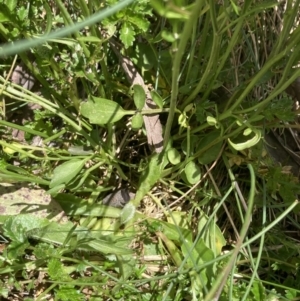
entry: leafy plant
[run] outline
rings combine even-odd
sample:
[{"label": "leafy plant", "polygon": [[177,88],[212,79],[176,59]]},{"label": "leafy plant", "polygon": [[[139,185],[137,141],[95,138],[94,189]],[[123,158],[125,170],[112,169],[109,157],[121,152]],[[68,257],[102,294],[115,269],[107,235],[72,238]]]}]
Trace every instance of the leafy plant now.
[{"label": "leafy plant", "polygon": [[11,298],[11,292],[33,299],[42,300],[48,295],[57,300],[113,299],[164,300],[292,300],[298,297],[297,223],[298,191],[297,119],[294,109],[296,93],[290,93],[291,88],[296,89],[300,72],[298,67],[299,31],[297,25],[299,0],[284,3],[256,1],[214,3],[205,1],[109,0],[99,3],[91,1],[36,1],[32,2],[0,0],[1,71],[0,82],[1,105],[0,138],[1,151],[0,176],[4,191],[0,195],[2,254],[0,293],[5,298]]}]

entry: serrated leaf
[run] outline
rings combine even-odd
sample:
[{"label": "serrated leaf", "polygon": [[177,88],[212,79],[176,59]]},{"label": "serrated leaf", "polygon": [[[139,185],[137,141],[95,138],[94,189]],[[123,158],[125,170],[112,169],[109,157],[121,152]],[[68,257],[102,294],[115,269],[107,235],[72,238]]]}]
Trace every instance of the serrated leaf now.
[{"label": "serrated leaf", "polygon": [[143,16],[139,14],[137,15],[129,16],[128,19],[128,21],[135,25],[137,28],[143,32],[146,32],[148,29],[150,24],[148,20]]},{"label": "serrated leaf", "polygon": [[132,117],[132,128],[133,130],[137,130],[141,128],[142,127],[144,122],[143,117],[141,113],[138,113]]},{"label": "serrated leaf", "polygon": [[167,151],[167,156],[171,164],[176,165],[180,163],[181,162],[181,158],[180,153],[176,150],[178,149],[172,148]]},{"label": "serrated leaf", "polygon": [[137,84],[133,86],[134,95],[133,96],[134,101],[135,105],[138,110],[142,110],[145,104],[146,98],[146,94],[144,89],[141,85],[137,85]]},{"label": "serrated leaf", "polygon": [[293,109],[294,104],[293,100],[287,97],[284,97],[279,100],[273,101],[269,103],[263,112],[263,114],[268,121],[274,121],[272,120],[277,119],[282,122],[286,122],[293,121],[295,117],[295,113]]},{"label": "serrated leaf", "polygon": [[91,123],[102,125],[104,124],[113,123],[119,120],[128,113],[117,103],[108,99],[93,97],[86,102],[81,105],[80,111],[83,116],[88,118]]},{"label": "serrated leaf", "polygon": [[80,160],[76,160],[71,160],[64,163],[55,168],[53,173],[53,177],[50,183],[49,188],[53,188],[62,184],[68,184],[71,180],[75,178],[78,173],[80,172],[84,165],[87,160],[88,159]]},{"label": "serrated leaf", "polygon": [[125,224],[126,223],[132,219],[135,213],[135,206],[130,202],[124,206],[124,207],[121,212],[120,218],[121,222],[121,224]]},{"label": "serrated leaf", "polygon": [[27,19],[28,17],[28,10],[23,6],[19,9],[18,14],[18,16],[21,21],[24,21],[26,17]]},{"label": "serrated leaf", "polygon": [[14,241],[10,242],[10,243],[7,249],[8,249],[7,256],[10,259],[17,259],[15,258],[22,256],[22,257],[27,253],[25,253],[27,248],[30,247],[30,244],[27,239],[26,241],[22,242]]},{"label": "serrated leaf", "polygon": [[[47,266],[47,272],[52,280],[61,281],[70,281],[72,280],[70,276],[67,271],[68,271],[64,266],[61,261],[57,258],[53,258],[53,257],[49,259]],[[59,299],[60,300],[70,300],[74,301],[77,299],[69,299],[71,297],[69,294],[68,299]]]},{"label": "serrated leaf", "polygon": [[11,12],[14,11],[17,5],[18,0],[10,0],[6,2],[6,4],[8,8]]},{"label": "serrated leaf", "polygon": [[196,183],[200,180],[201,176],[201,172],[199,166],[197,166],[195,162],[191,161],[186,165],[184,170],[186,177],[187,181],[192,185]]},{"label": "serrated leaf", "polygon": [[75,288],[62,286],[63,287],[59,287],[56,291],[55,296],[57,300],[66,301],[72,300],[73,301],[81,301],[85,300],[85,298],[81,292]]},{"label": "serrated leaf", "polygon": [[[198,162],[201,164],[209,164],[213,162],[217,157],[222,147],[222,141],[219,142],[203,152],[198,158]],[[209,133],[200,141],[197,151],[198,152],[199,151],[217,139],[220,135],[220,131],[213,131]]]},{"label": "serrated leaf", "polygon": [[120,30],[120,39],[123,43],[126,49],[133,45],[133,43],[135,39],[135,34],[136,34],[132,26],[132,25],[127,22],[125,22],[122,26]]},{"label": "serrated leaf", "polygon": [[56,258],[50,258],[49,262],[47,268],[48,266],[47,272],[53,281],[54,280],[61,280],[62,277],[63,279],[66,274],[63,268],[61,261]]}]

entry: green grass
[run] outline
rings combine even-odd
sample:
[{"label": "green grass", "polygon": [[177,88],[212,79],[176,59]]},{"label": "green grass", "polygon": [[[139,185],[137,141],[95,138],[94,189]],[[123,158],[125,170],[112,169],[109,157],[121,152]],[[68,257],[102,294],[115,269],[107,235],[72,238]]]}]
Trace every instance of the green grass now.
[{"label": "green grass", "polygon": [[[299,0],[285,0],[285,7],[276,1],[228,1],[218,4],[214,1],[109,0],[105,1],[38,1],[33,2],[2,0],[0,4],[0,93],[1,97],[0,142],[0,209],[1,213],[0,296],[8,300],[143,300],[298,300],[300,295],[299,276],[298,170],[296,136],[288,132],[299,126],[290,91],[299,75]],[[123,208],[104,206],[101,200],[115,189],[126,186],[136,196]],[[11,80],[20,65],[35,79],[31,91]],[[132,63],[139,74],[130,78],[124,71]],[[145,125],[151,118],[159,118],[162,129]],[[150,96],[156,108],[143,107]],[[153,139],[157,139],[162,144],[157,148]]]}]

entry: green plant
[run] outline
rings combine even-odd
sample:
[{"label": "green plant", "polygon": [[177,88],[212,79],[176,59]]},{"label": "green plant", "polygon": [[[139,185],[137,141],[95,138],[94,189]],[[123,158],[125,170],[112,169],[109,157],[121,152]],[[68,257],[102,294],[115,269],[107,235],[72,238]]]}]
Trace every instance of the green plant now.
[{"label": "green plant", "polygon": [[[22,297],[26,292],[31,299],[41,300],[49,294],[55,300],[98,300],[117,299],[142,300],[292,300],[298,297],[298,246],[294,243],[297,239],[298,186],[296,149],[291,149],[289,131],[298,126],[293,109],[294,101],[287,92],[299,76],[299,29],[296,25],[299,1],[286,0],[285,9],[278,2],[248,1],[240,2],[187,1],[133,0],[97,2],[93,1],[54,2],[35,1],[30,3],[2,0],[0,6],[1,59],[0,95],[2,101],[0,127],[1,160],[0,175],[2,190],[0,204],[3,214],[0,220],[4,247],[0,269],[3,279],[0,285],[1,296],[8,298],[10,290]],[[106,206],[103,201],[109,192],[121,187],[130,191],[129,200],[122,208]],[[287,150],[292,159],[275,165],[271,158],[284,158],[279,149]],[[20,81],[13,81],[17,70],[25,70]],[[21,83],[29,77],[27,85]]]}]

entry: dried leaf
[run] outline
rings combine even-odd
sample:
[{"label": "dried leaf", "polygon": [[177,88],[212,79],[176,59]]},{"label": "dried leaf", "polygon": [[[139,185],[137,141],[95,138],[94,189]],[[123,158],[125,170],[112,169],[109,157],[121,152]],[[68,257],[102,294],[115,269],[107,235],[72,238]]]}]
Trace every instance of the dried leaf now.
[{"label": "dried leaf", "polygon": [[21,86],[26,89],[30,90],[33,88],[35,81],[34,77],[28,73],[24,66],[20,64],[18,64],[14,69],[13,74],[12,72],[11,80],[12,82]]},{"label": "dried leaf", "polygon": [[26,184],[16,184],[0,183],[0,208],[1,216],[13,216],[21,214],[30,214],[42,218],[46,218],[51,221],[55,221],[60,223],[64,223],[68,221],[61,206],[53,199],[42,189],[29,188]]}]

